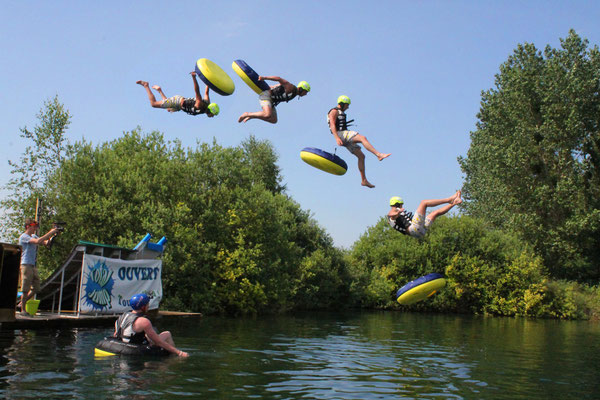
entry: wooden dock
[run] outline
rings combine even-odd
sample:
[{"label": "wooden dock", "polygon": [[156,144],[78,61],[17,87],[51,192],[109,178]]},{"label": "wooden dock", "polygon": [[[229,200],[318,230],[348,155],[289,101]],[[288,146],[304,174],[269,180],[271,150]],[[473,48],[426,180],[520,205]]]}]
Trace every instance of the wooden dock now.
[{"label": "wooden dock", "polygon": [[[106,327],[113,326],[119,315],[87,315],[81,314],[78,316],[74,313],[63,312],[60,315],[55,313],[40,311],[34,316],[23,316],[17,313],[15,321],[4,322],[0,322],[0,330],[39,329],[73,328],[82,327]],[[191,313],[164,311],[160,311],[157,313],[150,313],[150,318],[154,321],[176,320],[192,318],[199,319],[203,315],[199,313]]]}]

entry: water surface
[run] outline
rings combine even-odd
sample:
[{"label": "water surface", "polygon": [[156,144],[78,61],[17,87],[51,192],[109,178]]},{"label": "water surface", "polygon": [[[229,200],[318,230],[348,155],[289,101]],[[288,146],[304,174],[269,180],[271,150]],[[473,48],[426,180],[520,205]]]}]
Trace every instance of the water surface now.
[{"label": "water surface", "polygon": [[243,399],[252,398],[283,399],[389,399],[393,398],[462,399],[507,399],[600,398],[600,326],[593,322],[514,319],[384,312],[354,312],[350,313],[310,313],[287,316],[248,318],[204,318],[200,320],[157,325],[163,330],[171,330],[178,346],[191,354],[191,358],[145,359],[113,357],[94,358],[93,345],[111,330],[103,329],[82,329],[31,331],[0,331],[0,397],[12,399],[41,398],[72,399],[148,399],[169,398]]}]

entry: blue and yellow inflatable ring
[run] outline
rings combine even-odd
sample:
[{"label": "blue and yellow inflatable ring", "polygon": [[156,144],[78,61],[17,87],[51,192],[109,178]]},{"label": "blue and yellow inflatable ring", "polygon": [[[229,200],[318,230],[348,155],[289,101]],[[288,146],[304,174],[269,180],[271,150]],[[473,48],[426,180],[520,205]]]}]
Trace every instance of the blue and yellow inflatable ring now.
[{"label": "blue and yellow inflatable ring", "polygon": [[433,295],[437,291],[445,286],[446,281],[440,273],[431,273],[410,282],[398,290],[396,294],[396,300],[403,305],[409,305],[425,299]]},{"label": "blue and yellow inflatable ring", "polygon": [[324,151],[316,148],[306,147],[300,152],[301,159],[310,165],[326,172],[336,175],[344,175],[347,170],[347,165],[345,161],[336,155]]},{"label": "blue and yellow inflatable ring", "polygon": [[259,75],[245,62],[242,60],[236,60],[232,63],[232,67],[237,74],[248,86],[258,94],[260,94],[264,91],[269,89],[271,87],[264,81],[259,81],[258,79]]},{"label": "blue and yellow inflatable ring", "polygon": [[225,96],[230,95],[235,91],[235,86],[233,81],[226,72],[213,62],[205,58],[200,58],[196,63],[195,70],[200,79],[211,89],[217,93]]}]

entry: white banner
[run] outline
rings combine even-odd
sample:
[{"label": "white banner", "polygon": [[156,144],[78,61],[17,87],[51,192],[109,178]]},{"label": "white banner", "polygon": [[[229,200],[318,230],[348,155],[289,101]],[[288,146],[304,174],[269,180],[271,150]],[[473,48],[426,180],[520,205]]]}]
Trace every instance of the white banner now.
[{"label": "white banner", "polygon": [[151,299],[149,309],[157,309],[162,298],[162,260],[157,259],[151,260],[144,259],[140,260],[124,260],[84,254],[79,304],[81,313],[102,313],[106,314],[121,313],[130,309],[129,301],[132,296],[139,293],[146,293]]}]

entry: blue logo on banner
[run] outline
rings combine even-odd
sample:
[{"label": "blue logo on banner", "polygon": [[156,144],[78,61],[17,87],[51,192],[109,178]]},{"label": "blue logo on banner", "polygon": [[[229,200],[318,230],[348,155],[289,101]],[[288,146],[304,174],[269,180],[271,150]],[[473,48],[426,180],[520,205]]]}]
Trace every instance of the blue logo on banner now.
[{"label": "blue logo on banner", "polygon": [[87,280],[85,284],[85,294],[82,298],[85,300],[86,304],[95,310],[99,310],[108,309],[112,307],[111,303],[112,291],[114,285],[113,272],[108,268],[104,262],[98,261],[94,266],[88,267]]}]

